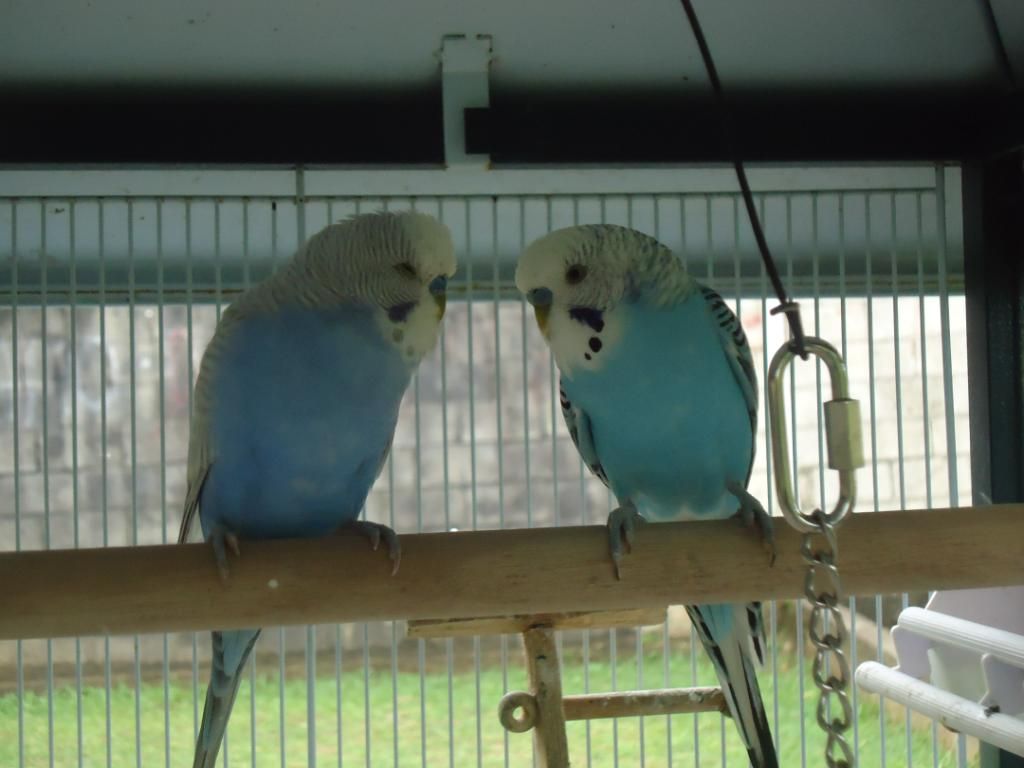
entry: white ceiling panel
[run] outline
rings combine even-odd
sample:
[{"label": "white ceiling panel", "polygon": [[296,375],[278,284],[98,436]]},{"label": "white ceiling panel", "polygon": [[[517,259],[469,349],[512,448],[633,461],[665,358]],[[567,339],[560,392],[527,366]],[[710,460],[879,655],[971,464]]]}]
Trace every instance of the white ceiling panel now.
[{"label": "white ceiling panel", "polygon": [[[351,88],[416,87],[436,82],[440,41],[445,34],[491,34],[494,39],[493,85],[499,87],[608,85],[614,87],[705,87],[704,72],[678,0],[365,0],[345,2],[338,0],[179,0],[175,2],[139,2],[135,0],[1,0],[0,5],[0,85],[262,86]],[[965,0],[698,0],[696,6],[724,82],[731,88],[951,87],[999,83],[999,71],[979,1]],[[1019,0],[995,0],[1005,39],[1018,63],[1024,58],[1024,4]]]}]

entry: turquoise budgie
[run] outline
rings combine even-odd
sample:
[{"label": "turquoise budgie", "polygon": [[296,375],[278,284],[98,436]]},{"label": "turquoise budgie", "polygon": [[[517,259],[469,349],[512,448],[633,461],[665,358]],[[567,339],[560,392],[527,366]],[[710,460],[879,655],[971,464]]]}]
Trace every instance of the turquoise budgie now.
[{"label": "turquoise budgie", "polygon": [[[405,212],[360,215],[317,232],[280,271],[240,296],[224,313],[204,354],[196,384],[189,445],[185,507],[179,540],[185,542],[198,513],[204,537],[211,543],[222,578],[228,578],[227,548],[238,554],[239,540],[322,536],[345,526],[368,536],[375,550],[384,540],[395,572],[401,554],[396,534],[388,527],[358,520],[363,504],[389,453],[402,396],[419,361],[435,345],[445,307],[447,281],[455,270],[454,250],[448,229],[426,214]],[[211,674],[193,768],[213,768],[238,688],[241,672],[261,630],[214,631]]]},{"label": "turquoise budgie", "polygon": [[[568,430],[586,465],[613,491],[620,505],[608,519],[610,550],[618,577],[624,545],[631,546],[635,527],[642,522],[727,518],[739,512],[749,525],[758,524],[767,547],[772,550],[770,518],[756,499],[746,491],[754,458],[757,411],[757,381],[749,347],[740,323],[718,294],[692,279],[670,249],[638,231],[611,225],[588,225],[558,230],[531,243],[520,257],[515,283],[534,307],[538,324],[561,372],[561,406]],[[760,603],[687,606],[689,616],[716,669],[731,712],[754,768],[775,768],[778,763],[755,672],[754,658],[763,663],[765,640]]]}]

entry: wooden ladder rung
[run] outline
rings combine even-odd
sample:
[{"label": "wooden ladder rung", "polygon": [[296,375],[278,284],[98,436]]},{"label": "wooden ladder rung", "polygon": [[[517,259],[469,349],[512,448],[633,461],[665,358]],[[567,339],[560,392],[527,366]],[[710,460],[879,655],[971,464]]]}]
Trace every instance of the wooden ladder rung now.
[{"label": "wooden ladder rung", "polygon": [[[565,722],[572,721],[627,717],[718,712],[725,715],[729,714],[724,695],[719,687],[694,687],[688,688],[656,689],[567,696],[562,697],[562,709]],[[518,733],[530,730],[537,724],[538,707],[534,695],[524,691],[513,691],[505,695],[499,704],[499,720],[506,729]]]},{"label": "wooden ladder rung", "polygon": [[718,712],[729,714],[724,695],[719,687],[694,687],[644,690],[567,696],[563,697],[563,709],[566,721],[571,721],[623,717]]}]

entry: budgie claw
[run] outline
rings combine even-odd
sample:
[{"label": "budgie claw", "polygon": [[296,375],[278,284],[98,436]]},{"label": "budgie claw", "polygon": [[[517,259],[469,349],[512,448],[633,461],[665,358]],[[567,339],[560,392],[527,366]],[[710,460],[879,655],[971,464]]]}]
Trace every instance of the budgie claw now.
[{"label": "budgie claw", "polygon": [[632,551],[634,536],[637,527],[646,521],[639,513],[631,502],[627,501],[609,514],[607,523],[609,539],[609,549],[615,570],[616,579],[621,581],[621,563],[623,555]]},{"label": "budgie claw", "polygon": [[211,532],[210,541],[213,547],[216,564],[222,582],[226,582],[229,576],[230,570],[228,565],[227,554],[228,548],[236,557],[240,555],[239,541],[236,535],[220,526],[215,526]]},{"label": "budgie claw", "polygon": [[727,484],[727,490],[737,498],[740,504],[737,514],[745,525],[752,527],[756,526],[759,530],[763,547],[768,555],[770,566],[774,565],[776,554],[772,516],[768,513],[757,499],[738,483],[730,480]]},{"label": "budgie claw", "polygon": [[368,538],[374,552],[379,548],[382,538],[387,547],[392,564],[391,576],[398,573],[401,559],[401,547],[399,539],[395,531],[386,525],[360,520],[351,524],[348,528]]}]

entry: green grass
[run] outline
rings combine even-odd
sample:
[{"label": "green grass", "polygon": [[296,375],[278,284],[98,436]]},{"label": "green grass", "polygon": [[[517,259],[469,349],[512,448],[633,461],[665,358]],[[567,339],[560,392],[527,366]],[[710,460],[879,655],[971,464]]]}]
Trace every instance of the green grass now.
[{"label": "green grass", "polygon": [[[478,688],[471,658],[458,651],[450,682],[445,664],[434,670],[436,655],[422,682],[414,664],[392,681],[389,662],[372,670],[366,687],[359,654],[347,654],[341,680],[341,764],[348,766],[396,766],[414,766],[488,766],[505,766],[506,737],[496,718],[497,703],[505,691],[527,687],[515,642],[509,644],[508,687],[503,684],[501,668],[483,663]],[[731,722],[716,715],[677,715],[643,718],[568,724],[570,752],[575,766],[586,765],[588,752],[593,766],[612,766],[616,750],[620,766],[639,766],[642,753],[646,766],[669,766],[668,743],[676,766],[720,766],[723,732],[728,766],[745,766],[745,756]],[[162,682],[144,682],[137,703],[134,685],[116,684],[110,694],[111,766],[136,766],[136,705],[139,711],[141,766],[166,766],[165,694]],[[257,766],[280,766],[280,696],[276,666],[261,662],[256,683],[255,723]],[[795,657],[780,651],[778,675],[780,763],[787,768],[801,765],[800,690]],[[315,685],[317,765],[339,765],[338,687],[331,656],[318,660],[319,677]],[[174,768],[191,765],[194,706],[190,675],[169,685],[170,763]],[[82,766],[107,766],[107,699],[104,687],[82,687]],[[53,766],[78,766],[77,694],[73,685],[53,689]],[[287,766],[307,766],[307,685],[301,673],[284,688],[285,753]],[[50,765],[48,699],[45,693],[26,692],[23,704],[25,767]],[[228,734],[229,766],[251,766],[252,727],[250,685],[247,678],[239,693]],[[859,721],[860,768],[882,766],[879,707],[875,696],[860,696]],[[0,696],[0,767],[18,766],[18,701],[15,695]],[[804,720],[808,766],[824,765],[821,753],[824,742],[815,724],[816,692],[808,678],[804,694]],[[905,718],[891,715],[885,722],[885,765],[908,766]],[[611,690],[612,667],[605,648],[595,646],[588,668],[591,691]],[[563,654],[563,684],[566,694],[584,692],[584,668],[577,646]],[[508,765],[531,766],[531,734],[508,734]],[[912,765],[934,765],[930,728],[911,732]],[[637,660],[633,651],[620,650],[616,671],[619,689],[637,687]],[[664,668],[659,643],[650,643],[643,660],[646,685],[660,685]],[[689,653],[673,658],[672,685],[691,685]],[[701,653],[695,684],[714,684],[714,674]],[[761,677],[766,702],[772,701],[772,674],[767,668]],[[955,766],[955,755],[939,746],[938,766]],[[693,761],[695,738],[701,751],[699,765]],[[204,694],[206,669],[201,670],[200,698]],[[371,715],[368,733],[365,715],[367,698]],[[421,705],[427,713],[421,727]]]}]

